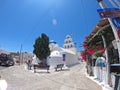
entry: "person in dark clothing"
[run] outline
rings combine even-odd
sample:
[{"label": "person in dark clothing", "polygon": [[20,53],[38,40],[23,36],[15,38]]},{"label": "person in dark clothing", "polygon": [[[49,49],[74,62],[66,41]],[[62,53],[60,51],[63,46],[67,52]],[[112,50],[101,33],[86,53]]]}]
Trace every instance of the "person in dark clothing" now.
[{"label": "person in dark clothing", "polygon": [[28,70],[31,70],[32,65],[30,60],[29,59],[27,63],[28,67]]}]

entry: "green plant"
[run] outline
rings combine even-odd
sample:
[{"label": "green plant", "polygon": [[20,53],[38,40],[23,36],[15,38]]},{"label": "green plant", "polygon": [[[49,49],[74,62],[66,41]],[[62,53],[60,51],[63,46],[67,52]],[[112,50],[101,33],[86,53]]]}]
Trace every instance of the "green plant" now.
[{"label": "green plant", "polygon": [[42,60],[46,65],[46,60],[49,55],[50,55],[49,42],[49,38],[46,34],[42,33],[40,38],[39,36],[35,41],[35,44],[33,45],[34,47],[33,53],[37,56],[39,60]]},{"label": "green plant", "polygon": [[100,52],[98,51],[93,54],[97,57],[102,57],[104,55]]}]

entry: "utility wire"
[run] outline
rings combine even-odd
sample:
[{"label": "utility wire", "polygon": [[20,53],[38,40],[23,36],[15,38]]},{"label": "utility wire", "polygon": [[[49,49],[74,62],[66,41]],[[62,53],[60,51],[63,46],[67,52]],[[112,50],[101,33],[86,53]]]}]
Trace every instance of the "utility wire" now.
[{"label": "utility wire", "polygon": [[43,16],[44,18],[53,7],[55,4],[54,2],[46,11],[45,13],[41,15],[38,21],[38,23],[37,21],[34,27],[33,25],[33,27],[28,35],[25,40],[24,40],[22,45],[25,45],[23,44],[27,43],[28,39],[33,35],[33,31],[37,28],[42,20],[43,18],[44,20]]},{"label": "utility wire", "polygon": [[[80,4],[81,8],[81,13],[84,19],[84,21],[86,25],[85,25],[88,31],[88,26],[86,14],[84,12],[86,11],[84,9],[88,10],[85,8],[87,7],[83,5],[86,5],[84,4],[84,0],[81,0],[81,6]],[[81,47],[81,44],[80,45]]]}]

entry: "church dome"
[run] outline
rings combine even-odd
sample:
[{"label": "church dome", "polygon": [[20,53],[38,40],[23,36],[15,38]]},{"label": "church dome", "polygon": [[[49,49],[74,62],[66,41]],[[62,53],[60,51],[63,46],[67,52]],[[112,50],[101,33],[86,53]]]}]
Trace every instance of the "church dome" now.
[{"label": "church dome", "polygon": [[50,43],[56,44],[58,43],[53,40],[51,40]]}]

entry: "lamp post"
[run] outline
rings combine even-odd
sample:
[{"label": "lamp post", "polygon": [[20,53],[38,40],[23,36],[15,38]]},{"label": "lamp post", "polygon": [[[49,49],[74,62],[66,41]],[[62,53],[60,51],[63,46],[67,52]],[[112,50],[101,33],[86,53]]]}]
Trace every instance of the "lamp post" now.
[{"label": "lamp post", "polygon": [[[116,42],[118,50],[119,58],[119,64],[120,62],[120,40],[117,33],[117,29],[115,25],[113,23],[111,19],[112,18],[108,18],[108,20],[112,28],[113,32]],[[101,8],[104,9],[108,7],[104,4],[103,0],[97,0]]]},{"label": "lamp post", "polygon": [[21,54],[22,50],[22,44],[21,44],[19,56],[19,61],[20,61],[19,65],[23,64],[22,63],[22,52]]}]

